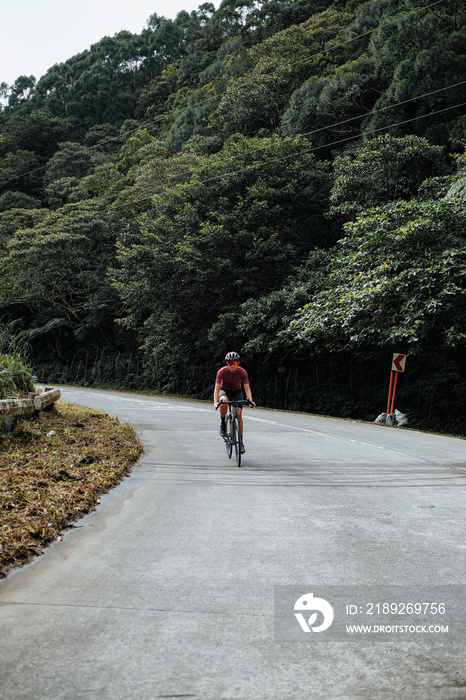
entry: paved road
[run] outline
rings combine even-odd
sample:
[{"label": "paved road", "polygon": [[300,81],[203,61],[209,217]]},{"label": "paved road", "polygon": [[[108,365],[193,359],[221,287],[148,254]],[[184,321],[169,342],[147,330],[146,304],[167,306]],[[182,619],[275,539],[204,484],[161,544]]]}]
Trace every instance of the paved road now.
[{"label": "paved road", "polygon": [[0,582],[0,696],[2,700],[150,700],[158,698],[189,698],[196,700],[466,699],[466,668],[464,644],[447,638],[415,642],[372,643],[342,642],[299,643],[274,641],[274,586],[296,584],[322,591],[329,585],[396,585],[464,584],[466,566],[465,531],[466,441],[346,421],[260,410],[247,411],[244,465],[240,470],[228,459],[218,434],[218,416],[208,404],[77,389],[63,389],[62,399],[100,408],[133,424],[140,432],[146,451],[130,476],[103,498],[101,504],[34,562]]}]

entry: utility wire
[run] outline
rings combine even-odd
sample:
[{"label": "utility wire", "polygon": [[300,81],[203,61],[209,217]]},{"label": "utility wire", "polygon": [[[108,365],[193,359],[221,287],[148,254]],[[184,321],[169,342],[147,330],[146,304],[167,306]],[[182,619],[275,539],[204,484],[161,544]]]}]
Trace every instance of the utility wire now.
[{"label": "utility wire", "polygon": [[[420,7],[404,15],[395,17],[393,20],[386,22],[351,38],[345,41],[328,47],[319,52],[307,55],[301,58],[297,61],[289,64],[290,67],[294,66],[307,60],[311,60],[321,56],[323,52],[329,52],[351,43],[363,37],[371,34],[382,26],[385,27],[398,22],[419,12],[426,10],[443,2],[445,0],[437,0],[429,5]],[[167,114],[160,115],[152,121],[143,124],[128,132],[130,134],[138,131],[143,128],[148,128],[167,118]],[[195,107],[199,107],[222,98],[225,93],[221,95],[217,95],[204,100]],[[121,137],[118,136],[99,143],[92,147],[103,146]],[[187,94],[194,94],[203,88],[201,87]]]},{"label": "utility wire", "polygon": [[[243,153],[246,155],[257,153],[278,147],[284,143],[300,138],[300,139],[308,137],[324,131],[328,131],[364,118],[370,118],[389,110],[409,103],[418,100],[426,98],[449,89],[455,88],[466,84],[466,80],[452,85],[440,88],[409,99],[358,115],[346,119],[335,123],[306,132],[297,134],[294,136],[284,137],[281,141],[264,146],[248,150]],[[184,173],[180,173],[168,177],[167,180],[174,179],[191,175],[191,170]],[[363,138],[365,135],[358,134],[355,138],[359,137]],[[318,148],[328,147],[326,145]],[[421,116],[429,116],[427,114]],[[328,146],[334,145],[330,143]]]},{"label": "utility wire", "polygon": [[[311,153],[326,148],[330,148],[354,140],[363,138],[368,134],[373,134],[399,126],[465,106],[466,102],[458,104],[405,120],[397,122],[374,129],[368,130],[364,135],[356,134],[325,144],[308,148],[302,151],[297,151],[288,155],[270,159],[260,163],[253,164],[244,168],[224,172],[220,175],[210,178],[193,182],[182,183],[179,187],[188,187],[195,184],[200,185],[221,179],[228,176],[238,174],[276,162],[287,160]],[[275,144],[243,152],[240,156],[246,156],[278,146],[296,138],[301,138],[345,124],[369,116],[373,116],[387,110],[437,93],[447,89],[463,85],[466,81],[462,81],[451,86],[427,93],[421,96],[409,99],[396,104],[388,106],[379,110],[349,118],[340,122],[293,137],[289,137]],[[113,210],[142,203],[163,192],[163,188],[143,198],[137,199],[117,205],[102,206],[102,210],[109,209]],[[183,172],[168,177],[167,180],[190,176],[192,171]]]},{"label": "utility wire", "polygon": [[[364,113],[335,123],[293,136],[285,137],[282,141],[265,146],[252,149],[244,153],[251,154],[274,148],[285,142],[298,138],[303,138],[314,135],[321,132],[333,129],[358,120],[375,116],[381,113],[415,101],[423,99],[447,90],[455,88],[466,84],[466,80],[431,91],[399,102],[376,110],[368,111]],[[14,180],[34,173],[46,167],[41,165],[41,167],[28,171],[9,180],[4,183],[5,185]],[[167,180],[189,175],[190,171],[187,172],[167,177]],[[422,118],[432,113],[429,113],[415,118]]]},{"label": "utility wire", "polygon": [[[321,51],[302,57],[298,61],[288,64],[291,67],[307,60],[311,60],[322,55],[323,52],[329,52],[351,43],[367,35],[371,34],[382,26],[385,27],[398,22],[412,15],[442,3],[445,0],[437,0],[429,5],[420,7],[404,15],[395,17],[393,20],[386,22],[351,38],[343,42],[325,48]],[[136,128],[134,131],[138,131],[142,128],[147,128],[165,119],[167,115],[159,115],[159,117]],[[216,96],[208,98],[195,106],[202,106],[223,96],[216,95]],[[105,145],[120,137],[113,137],[107,141],[95,145],[97,146]],[[191,95],[203,88],[201,87],[194,90]],[[132,130],[127,133],[133,133]]]},{"label": "utility wire", "polygon": [[[423,10],[426,10],[443,2],[443,0],[438,0],[428,5],[416,9],[404,15],[395,17],[393,20],[386,22],[341,43],[326,48],[319,52],[302,57],[298,61],[289,64],[290,67],[311,59],[316,58],[324,52],[332,51],[348,44],[372,33],[382,26],[386,27],[391,24],[399,22],[404,19]],[[131,134],[154,125],[167,118],[167,114],[163,114],[151,121],[142,124],[126,133]],[[46,164],[15,176],[4,183],[4,186],[16,180],[26,176],[40,171],[46,169]],[[95,149],[106,145],[121,138],[121,136],[116,136],[100,142],[89,148],[89,150]],[[203,102],[195,106],[202,106],[208,103],[221,99],[223,95],[216,95],[215,97],[207,98]],[[196,91],[202,89],[197,87]],[[356,116],[354,119],[360,118]]]},{"label": "utility wire", "polygon": [[[196,185],[201,185],[220,180],[228,176],[239,174],[254,169],[259,168],[272,163],[284,161],[314,152],[324,148],[330,148],[362,137],[360,133],[334,141],[331,143],[313,147],[284,156],[273,158],[263,162],[250,165],[236,170],[228,171],[216,176],[202,180],[180,184],[180,188]],[[423,115],[378,128],[369,130],[367,133],[373,134],[400,126],[414,121],[445,112],[461,107],[466,106],[466,102],[464,102],[453,106],[445,108]],[[118,205],[110,205],[103,208],[113,210],[143,202],[151,199],[155,196],[162,193],[163,189],[145,197]],[[181,177],[181,175],[173,176],[174,177]],[[246,156],[250,152],[245,152]]]},{"label": "utility wire", "polygon": [[423,10],[427,10],[434,6],[444,2],[444,0],[436,0],[436,1],[426,6],[420,7],[401,16],[400,15],[396,16],[390,21],[383,21],[375,27],[345,41],[339,43],[333,46],[325,47],[321,50],[317,52],[304,57],[295,62],[288,64],[291,67],[307,60],[311,60],[319,57],[331,50],[335,50],[371,34],[375,31],[383,27],[384,28],[393,24],[395,24]]}]

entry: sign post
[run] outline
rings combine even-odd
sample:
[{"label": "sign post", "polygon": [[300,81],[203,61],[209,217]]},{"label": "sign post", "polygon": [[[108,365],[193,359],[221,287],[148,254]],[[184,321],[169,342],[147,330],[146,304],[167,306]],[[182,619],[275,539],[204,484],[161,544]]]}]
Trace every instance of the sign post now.
[{"label": "sign post", "polygon": [[387,407],[387,415],[393,412],[394,408],[395,397],[398,378],[398,374],[405,371],[406,355],[398,353],[393,354],[392,362]]}]

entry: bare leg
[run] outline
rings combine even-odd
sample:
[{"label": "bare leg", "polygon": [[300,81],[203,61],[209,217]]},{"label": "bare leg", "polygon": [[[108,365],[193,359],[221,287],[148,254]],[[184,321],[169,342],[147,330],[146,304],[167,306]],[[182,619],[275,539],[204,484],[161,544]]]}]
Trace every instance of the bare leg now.
[{"label": "bare leg", "polygon": [[242,410],[241,408],[237,408],[237,415],[239,420],[241,436],[243,435],[243,425]]}]

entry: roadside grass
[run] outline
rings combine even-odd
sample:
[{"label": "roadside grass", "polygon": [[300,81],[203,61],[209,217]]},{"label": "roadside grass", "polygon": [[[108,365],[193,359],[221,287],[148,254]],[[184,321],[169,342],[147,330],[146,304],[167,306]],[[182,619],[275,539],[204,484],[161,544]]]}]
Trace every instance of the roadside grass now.
[{"label": "roadside grass", "polygon": [[99,501],[99,496],[122,480],[142,452],[142,447],[134,430],[102,412],[60,401],[51,410],[41,411],[38,415],[30,418],[21,417],[12,433],[0,432],[0,578],[5,577],[12,568],[26,563],[33,557],[42,553],[43,548],[55,540],[80,517],[92,510]]}]

